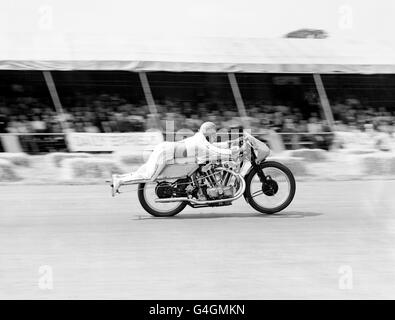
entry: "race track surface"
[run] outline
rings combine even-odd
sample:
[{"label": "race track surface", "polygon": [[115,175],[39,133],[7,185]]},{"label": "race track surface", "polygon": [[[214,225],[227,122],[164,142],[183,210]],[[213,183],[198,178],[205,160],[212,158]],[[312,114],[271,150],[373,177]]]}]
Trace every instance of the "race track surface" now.
[{"label": "race track surface", "polygon": [[[395,298],[395,181],[345,181],[339,182],[299,182],[294,202],[282,213],[270,216],[257,213],[245,203],[243,199],[228,207],[205,209],[186,209],[174,218],[155,218],[144,212],[137,200],[135,187],[129,187],[124,194],[111,199],[109,187],[104,185],[72,186],[24,186],[20,185],[0,186],[1,205],[0,210],[0,298],[53,299],[65,298],[88,299],[264,299],[314,299]],[[46,265],[52,268],[53,290],[39,289],[40,276],[39,268]]]}]

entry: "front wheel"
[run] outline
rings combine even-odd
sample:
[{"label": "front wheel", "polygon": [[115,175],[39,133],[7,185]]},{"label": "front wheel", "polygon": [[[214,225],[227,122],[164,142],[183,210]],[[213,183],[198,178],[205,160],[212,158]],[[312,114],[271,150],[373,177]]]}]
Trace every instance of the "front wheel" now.
[{"label": "front wheel", "polygon": [[158,203],[154,201],[157,197],[155,189],[156,185],[149,183],[140,183],[138,186],[138,198],[140,203],[145,210],[150,214],[156,217],[168,217],[176,215],[180,212],[186,207],[187,203],[186,201],[180,202]]},{"label": "front wheel", "polygon": [[292,201],[294,197],[296,189],[295,179],[291,171],[287,167],[280,163],[273,161],[266,161],[268,162],[263,162],[259,165],[267,180],[261,182],[256,170],[252,169],[245,178],[246,184],[246,189],[244,193],[244,196],[246,200],[253,208],[262,213],[269,214],[273,214],[286,208]]}]

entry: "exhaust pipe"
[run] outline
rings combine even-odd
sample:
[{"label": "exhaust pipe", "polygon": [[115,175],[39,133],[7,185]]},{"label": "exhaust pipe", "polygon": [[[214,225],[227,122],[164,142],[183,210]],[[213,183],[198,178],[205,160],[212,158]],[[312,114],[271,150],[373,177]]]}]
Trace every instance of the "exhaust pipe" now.
[{"label": "exhaust pipe", "polygon": [[245,191],[246,185],[244,178],[239,174],[235,174],[239,179],[241,183],[241,185],[238,191],[232,198],[221,199],[213,200],[202,200],[190,199],[186,197],[169,198],[161,199],[160,198],[156,199],[155,198],[155,202],[161,203],[178,202],[183,201],[187,201],[194,204],[198,204],[201,205],[218,203],[226,201],[233,201],[241,197]]}]

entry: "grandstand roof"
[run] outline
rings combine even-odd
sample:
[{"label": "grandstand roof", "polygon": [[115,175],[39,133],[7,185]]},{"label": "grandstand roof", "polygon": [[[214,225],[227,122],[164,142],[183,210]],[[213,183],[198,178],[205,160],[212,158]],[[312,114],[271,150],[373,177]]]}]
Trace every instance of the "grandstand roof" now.
[{"label": "grandstand roof", "polygon": [[357,41],[348,41],[332,39],[299,39],[279,38],[273,39],[251,38],[191,38],[153,37],[144,39],[122,35],[50,34],[10,34],[0,39],[0,70],[113,70],[136,71],[245,72],[292,73],[359,73],[363,74],[384,73],[395,73],[395,44],[391,42],[364,43]]}]

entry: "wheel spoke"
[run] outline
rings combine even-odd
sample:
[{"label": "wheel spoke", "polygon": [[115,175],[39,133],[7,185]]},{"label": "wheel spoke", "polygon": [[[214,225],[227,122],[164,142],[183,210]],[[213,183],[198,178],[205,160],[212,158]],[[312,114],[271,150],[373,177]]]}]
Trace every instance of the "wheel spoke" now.
[{"label": "wheel spoke", "polygon": [[251,195],[253,198],[261,194],[263,194],[263,191],[261,190],[257,190],[259,191],[256,191]]},{"label": "wheel spoke", "polygon": [[[289,194],[291,190],[291,183],[286,173],[280,169],[276,167],[265,167],[262,169],[266,177],[270,177],[269,181],[270,179],[276,184],[274,189],[272,189],[275,193],[271,195],[266,192],[259,178],[257,172],[254,176],[251,181],[250,190],[251,197],[258,206],[267,209],[272,209],[276,208],[280,206],[287,201]],[[269,187],[274,188],[269,185]]]},{"label": "wheel spoke", "polygon": [[147,205],[156,211],[164,214],[173,210],[179,206],[181,202],[172,202],[166,203],[158,202],[154,201],[159,198],[156,194],[155,187],[156,185],[147,183],[144,187],[144,196],[146,200]]}]

